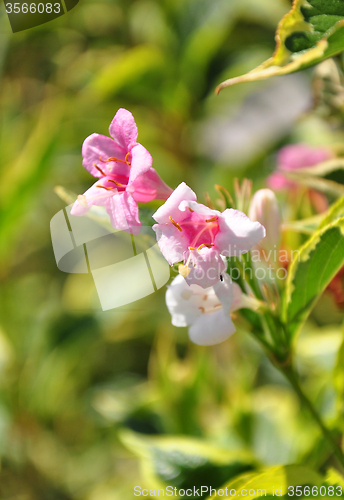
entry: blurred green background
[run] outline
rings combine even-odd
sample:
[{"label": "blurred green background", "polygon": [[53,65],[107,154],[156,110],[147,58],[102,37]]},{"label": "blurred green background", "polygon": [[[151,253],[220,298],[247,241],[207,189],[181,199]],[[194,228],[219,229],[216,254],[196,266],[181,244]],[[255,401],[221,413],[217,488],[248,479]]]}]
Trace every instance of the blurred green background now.
[{"label": "blurred green background", "polygon": [[[343,139],[343,127],[322,110],[312,111],[312,73],[297,74],[275,80],[239,86],[214,96],[214,87],[225,78],[247,72],[273,53],[276,22],[291,8],[288,0],[82,0],[70,13],[50,23],[13,35],[2,4],[0,8],[0,170],[0,499],[5,500],[112,500],[133,498],[133,486],[212,484],[219,487],[232,476],[261,464],[284,464],[298,462],[321,468],[327,454],[318,431],[285,381],[270,365],[257,343],[241,328],[227,343],[207,349],[190,344],[186,329],[173,328],[164,301],[164,289],[136,303],[103,313],[90,275],[61,273],[56,266],[50,238],[49,220],[66,205],[53,191],[56,184],[80,194],[94,181],[81,165],[81,144],[93,131],[107,135],[109,123],[120,106],[132,111],[139,127],[139,141],[151,152],[157,172],[173,188],[184,180],[196,191],[202,203],[206,191],[215,196],[214,183],[222,184],[231,192],[233,177],[252,177],[256,188],[263,186],[265,177],[275,168],[275,152],[289,141],[307,141],[316,145],[336,143]],[[342,336],[342,314],[329,295],[321,300],[298,343],[298,361],[304,385],[326,419],[335,419],[338,402],[330,382]]]}]

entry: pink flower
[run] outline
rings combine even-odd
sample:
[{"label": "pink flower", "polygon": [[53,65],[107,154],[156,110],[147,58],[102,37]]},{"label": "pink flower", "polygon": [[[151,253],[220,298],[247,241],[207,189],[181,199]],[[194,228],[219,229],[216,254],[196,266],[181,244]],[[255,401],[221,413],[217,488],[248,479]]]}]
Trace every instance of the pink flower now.
[{"label": "pink flower", "polygon": [[170,265],[183,261],[184,265],[179,266],[180,273],[186,280],[189,285],[193,283],[197,284],[204,288],[212,286],[220,280],[227,266],[225,257],[245,253],[265,236],[265,228],[258,222],[253,222],[243,213],[237,210],[227,209],[221,213],[196,202],[196,195],[185,183],[181,183],[162,206],[155,213],[153,217],[158,223],[153,226],[153,230],[156,232],[158,244],[164,256]]},{"label": "pink flower", "polygon": [[152,158],[149,152],[140,144],[136,142],[138,134],[137,127],[132,114],[124,109],[119,109],[109,127],[109,131],[112,138],[94,133],[85,140],[82,148],[83,166],[95,177],[99,179],[83,195],[79,195],[71,210],[72,215],[83,216],[92,205],[104,206],[110,217],[113,227],[134,234],[139,234],[141,224],[138,211],[138,202],[148,202],[154,199],[161,199],[166,200],[172,191],[161,179],[152,166]]},{"label": "pink flower", "polygon": [[269,187],[275,190],[280,190],[286,188],[295,188],[296,183],[287,178],[284,173],[302,168],[309,167],[330,159],[333,155],[330,151],[324,148],[314,148],[304,144],[295,144],[293,145],[289,145],[284,147],[279,151],[276,171],[268,177],[268,183]]}]

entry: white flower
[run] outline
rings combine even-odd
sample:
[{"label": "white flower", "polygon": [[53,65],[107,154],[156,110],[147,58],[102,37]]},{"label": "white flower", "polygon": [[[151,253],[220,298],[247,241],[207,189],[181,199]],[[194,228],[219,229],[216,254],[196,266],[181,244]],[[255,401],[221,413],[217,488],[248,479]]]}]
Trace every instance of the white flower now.
[{"label": "white flower", "polygon": [[172,317],[172,323],[174,326],[181,327],[189,326],[189,336],[192,342],[199,345],[214,345],[222,342],[230,337],[236,330],[231,318],[231,312],[244,307],[256,308],[257,304],[256,300],[242,293],[241,289],[237,284],[232,282],[231,279],[227,273],[222,273],[222,281],[217,282],[214,286],[205,289],[198,285],[193,284],[189,286],[181,275],[177,276],[168,288],[166,294],[166,303],[169,311]]}]

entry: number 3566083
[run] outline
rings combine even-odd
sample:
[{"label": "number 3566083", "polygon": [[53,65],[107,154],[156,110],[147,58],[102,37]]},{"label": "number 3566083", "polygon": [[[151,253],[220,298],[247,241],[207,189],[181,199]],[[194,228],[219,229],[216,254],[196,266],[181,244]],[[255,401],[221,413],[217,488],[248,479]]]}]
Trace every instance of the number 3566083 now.
[{"label": "number 3566083", "polygon": [[52,13],[58,14],[61,10],[61,3],[47,3],[45,4],[41,3],[35,4],[37,3],[22,3],[24,4],[16,3],[11,3],[9,2],[5,4],[7,14],[14,13],[25,13],[23,14],[30,13],[34,14],[39,12],[40,14],[45,13],[49,14]]}]

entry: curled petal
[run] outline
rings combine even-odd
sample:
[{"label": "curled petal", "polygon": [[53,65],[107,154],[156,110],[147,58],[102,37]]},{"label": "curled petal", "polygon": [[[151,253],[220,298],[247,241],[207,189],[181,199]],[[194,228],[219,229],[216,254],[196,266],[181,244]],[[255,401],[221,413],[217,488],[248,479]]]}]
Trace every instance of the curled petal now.
[{"label": "curled petal", "polygon": [[195,201],[191,201],[187,200],[180,203],[179,208],[179,210],[184,211],[186,211],[189,207],[192,211],[209,218],[213,217],[217,217],[221,215],[220,211],[210,209],[210,208],[202,204],[198,203]]},{"label": "curled petal", "polygon": [[112,226],[116,229],[128,232],[135,235],[140,233],[141,222],[139,220],[139,215],[138,206],[136,202],[129,193],[125,192],[114,194],[107,204],[107,210],[110,216]]},{"label": "curled petal", "polygon": [[222,309],[221,310],[208,314],[203,314],[193,323],[189,329],[189,334],[190,340],[196,344],[205,346],[214,345],[222,342],[229,338],[235,331],[235,327],[231,319],[230,315],[225,315]]},{"label": "curled petal", "polygon": [[226,209],[221,215],[219,219],[219,231],[215,238],[215,242],[216,246],[221,253],[226,256],[233,256],[242,254],[247,252],[263,238],[266,236],[265,228],[258,222],[252,222],[243,212],[232,209]]},{"label": "curled petal", "polygon": [[137,127],[133,115],[127,110],[120,108],[117,112],[111,123],[109,128],[109,132],[115,143],[117,147],[121,149],[124,154],[129,150],[129,146],[135,144],[137,139],[138,133]]},{"label": "curled petal", "polygon": [[188,200],[192,201],[196,201],[197,198],[195,193],[183,182],[175,189],[163,205],[153,214],[153,218],[160,224],[168,223],[170,216],[178,222],[183,220],[188,215],[186,211],[182,212],[178,209],[182,201]]}]

